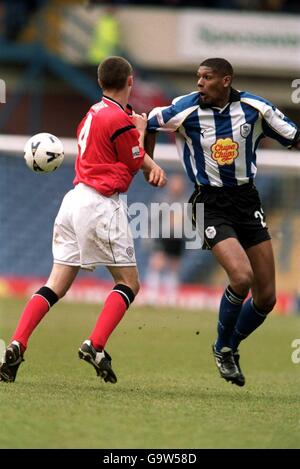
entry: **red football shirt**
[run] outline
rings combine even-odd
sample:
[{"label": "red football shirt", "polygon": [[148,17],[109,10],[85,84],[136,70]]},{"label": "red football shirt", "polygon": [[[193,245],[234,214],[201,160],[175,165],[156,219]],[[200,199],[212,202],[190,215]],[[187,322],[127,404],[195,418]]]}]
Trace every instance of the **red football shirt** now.
[{"label": "red football shirt", "polygon": [[126,192],[131,182],[133,177],[140,168],[143,162],[145,152],[138,144],[139,133],[133,123],[132,119],[119,103],[110,98],[103,96],[102,100],[91,107],[85,118],[80,123],[77,130],[78,148],[78,154],[75,165],[75,178],[73,182],[75,185],[81,182],[92,187],[105,196],[109,196],[117,192]]}]

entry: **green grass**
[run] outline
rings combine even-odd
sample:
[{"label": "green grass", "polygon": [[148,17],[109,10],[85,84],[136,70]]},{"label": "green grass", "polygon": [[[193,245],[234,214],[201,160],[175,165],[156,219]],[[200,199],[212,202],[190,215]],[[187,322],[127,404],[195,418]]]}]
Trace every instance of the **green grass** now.
[{"label": "green grass", "polygon": [[[13,384],[0,383],[1,416],[0,435],[0,448],[300,448],[300,412],[299,408],[300,364],[296,365],[291,362],[291,342],[300,336],[300,316],[283,317],[273,316],[241,346],[241,361],[247,382],[243,389],[225,382],[220,378],[213,362],[210,349],[215,336],[216,314],[175,309],[155,309],[132,307],[110,339],[108,349],[113,357],[114,369],[118,377],[117,385],[106,384],[97,378],[92,367],[77,358],[77,348],[88,335],[97,319],[98,306],[59,303],[46,317],[32,337],[25,361],[20,368],[17,381]],[[0,336],[8,342],[22,308],[23,301],[0,300]]]}]

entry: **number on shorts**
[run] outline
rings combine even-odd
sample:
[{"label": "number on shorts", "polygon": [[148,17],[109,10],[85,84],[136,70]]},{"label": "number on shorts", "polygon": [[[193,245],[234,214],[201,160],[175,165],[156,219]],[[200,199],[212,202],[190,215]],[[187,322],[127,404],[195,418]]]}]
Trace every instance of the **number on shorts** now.
[{"label": "number on shorts", "polygon": [[259,210],[255,211],[254,215],[256,219],[260,218],[260,221],[263,228],[265,228],[267,226],[265,221],[264,220],[264,213],[262,207],[259,212]]},{"label": "number on shorts", "polygon": [[92,119],[92,114],[88,114],[88,115],[82,128],[79,135],[78,139],[78,143],[80,150],[80,157],[83,157],[84,151],[85,153],[87,141],[91,125]]}]

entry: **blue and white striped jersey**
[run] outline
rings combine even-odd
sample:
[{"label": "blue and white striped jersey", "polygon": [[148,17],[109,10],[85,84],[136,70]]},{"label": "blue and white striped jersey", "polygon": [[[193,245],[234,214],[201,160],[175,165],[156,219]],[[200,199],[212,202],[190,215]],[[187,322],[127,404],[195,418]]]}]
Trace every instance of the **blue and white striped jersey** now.
[{"label": "blue and white striped jersey", "polygon": [[256,174],[256,150],[260,140],[265,136],[271,137],[287,147],[291,147],[298,135],[298,131],[296,125],[265,99],[247,92],[242,92],[232,89],[229,103],[222,109],[202,105],[199,91],[175,98],[170,106],[153,109],[149,114],[148,123],[148,132],[163,131],[176,132],[176,145],[188,176],[196,184],[201,185],[224,186],[233,186],[245,184],[252,180]]}]

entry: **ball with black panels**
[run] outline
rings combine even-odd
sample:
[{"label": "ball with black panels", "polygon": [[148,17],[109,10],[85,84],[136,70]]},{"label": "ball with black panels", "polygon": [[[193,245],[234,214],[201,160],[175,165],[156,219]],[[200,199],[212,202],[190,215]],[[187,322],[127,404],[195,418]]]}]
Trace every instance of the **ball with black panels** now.
[{"label": "ball with black panels", "polygon": [[44,132],[43,133],[39,133],[31,137],[26,143],[24,149],[24,157],[27,165],[33,172],[40,173],[49,173],[54,171],[60,167],[64,159],[64,148],[60,139],[54,135]]}]

